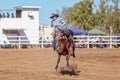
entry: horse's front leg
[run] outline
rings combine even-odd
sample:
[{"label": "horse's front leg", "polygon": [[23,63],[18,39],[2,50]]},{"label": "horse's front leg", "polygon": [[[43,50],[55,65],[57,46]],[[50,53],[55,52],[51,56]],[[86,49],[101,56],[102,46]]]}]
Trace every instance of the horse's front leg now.
[{"label": "horse's front leg", "polygon": [[58,58],[57,63],[55,68],[57,71],[58,65],[60,62],[61,55],[58,54]]},{"label": "horse's front leg", "polygon": [[68,55],[66,56],[67,68],[69,68],[69,61],[70,55]]}]

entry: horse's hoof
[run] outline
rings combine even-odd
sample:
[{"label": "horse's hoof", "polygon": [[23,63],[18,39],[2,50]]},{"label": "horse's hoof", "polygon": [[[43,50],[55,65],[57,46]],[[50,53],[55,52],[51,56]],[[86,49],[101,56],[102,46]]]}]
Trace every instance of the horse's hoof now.
[{"label": "horse's hoof", "polygon": [[56,68],[55,70],[54,68],[54,72],[57,72]]},{"label": "horse's hoof", "polygon": [[75,54],[73,54],[73,58],[75,58]]},{"label": "horse's hoof", "polygon": [[55,71],[57,71],[57,68],[54,68]]},{"label": "horse's hoof", "polygon": [[69,67],[66,67],[66,70],[69,71]]},{"label": "horse's hoof", "polygon": [[53,48],[53,52],[54,51],[57,49]]}]

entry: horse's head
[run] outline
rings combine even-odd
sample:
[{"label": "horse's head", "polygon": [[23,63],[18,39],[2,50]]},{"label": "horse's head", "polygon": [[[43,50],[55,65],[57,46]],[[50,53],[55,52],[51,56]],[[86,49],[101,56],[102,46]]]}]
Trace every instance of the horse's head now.
[{"label": "horse's head", "polygon": [[62,41],[67,39],[65,35],[64,34],[60,34],[61,35],[58,35],[57,39],[59,40],[57,41]]},{"label": "horse's head", "polygon": [[65,50],[64,49],[67,43],[67,39],[65,35],[63,34],[61,34],[57,36],[57,41],[58,39],[59,46],[61,50]]}]

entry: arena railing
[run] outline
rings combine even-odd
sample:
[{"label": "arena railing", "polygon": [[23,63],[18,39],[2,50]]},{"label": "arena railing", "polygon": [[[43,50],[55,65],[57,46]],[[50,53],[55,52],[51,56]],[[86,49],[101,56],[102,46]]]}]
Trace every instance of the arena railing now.
[{"label": "arena railing", "polygon": [[[80,46],[85,45],[86,48],[90,48],[91,46],[91,45],[95,47],[97,47],[94,45],[105,45],[110,46],[111,49],[113,46],[114,45],[120,45],[120,36],[74,36],[74,42],[77,48],[78,47],[82,47]],[[18,45],[19,50],[20,49],[22,45],[39,45],[43,48],[45,48],[45,46],[50,45],[48,46],[52,46],[52,41],[46,41],[44,37],[41,39],[37,39],[36,41],[35,37],[37,36],[33,36],[31,40],[29,40],[27,36],[6,36],[7,40],[8,38],[9,44],[13,44]],[[1,43],[0,44],[3,44],[2,40],[3,40],[5,39],[1,39]]]}]

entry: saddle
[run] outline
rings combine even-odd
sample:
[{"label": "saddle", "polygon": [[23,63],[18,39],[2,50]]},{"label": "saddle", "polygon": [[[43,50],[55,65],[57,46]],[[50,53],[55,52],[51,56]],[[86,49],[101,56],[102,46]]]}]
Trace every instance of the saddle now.
[{"label": "saddle", "polygon": [[66,29],[64,30],[62,30],[61,33],[64,34],[67,38],[68,39],[69,39],[71,34],[70,30]]}]

